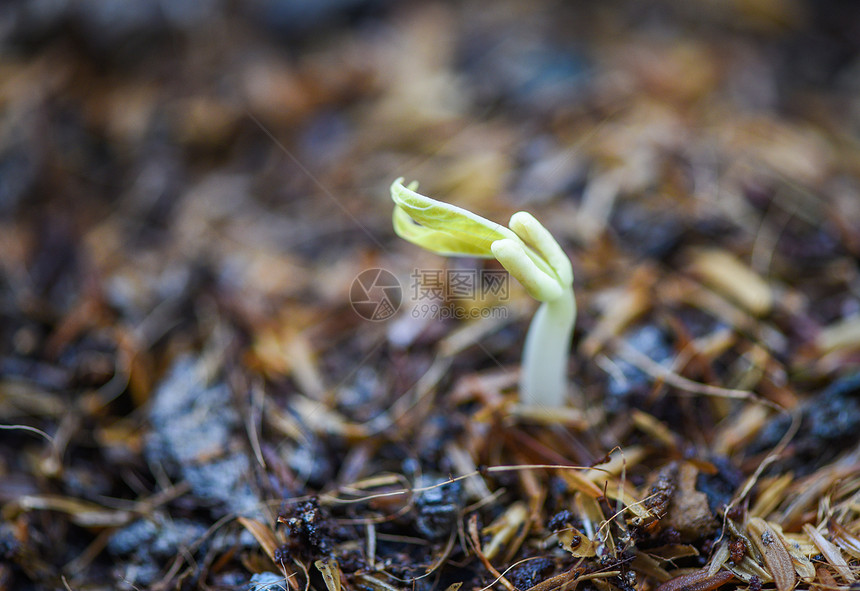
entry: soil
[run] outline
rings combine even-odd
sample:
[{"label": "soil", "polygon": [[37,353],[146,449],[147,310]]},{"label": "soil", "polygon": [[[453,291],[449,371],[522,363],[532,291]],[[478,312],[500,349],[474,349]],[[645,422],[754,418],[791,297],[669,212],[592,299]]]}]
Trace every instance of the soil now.
[{"label": "soil", "polygon": [[[0,16],[0,589],[224,589],[355,590],[659,591],[856,589],[860,559],[860,4],[809,0],[550,2],[331,0],[10,2]],[[569,363],[569,404],[561,410],[518,405],[517,375],[525,332],[536,305],[493,259],[446,258],[420,250],[393,234],[389,185],[400,176],[421,181],[420,191],[504,224],[515,211],[530,210],[552,232],[572,260],[578,316]]]}]

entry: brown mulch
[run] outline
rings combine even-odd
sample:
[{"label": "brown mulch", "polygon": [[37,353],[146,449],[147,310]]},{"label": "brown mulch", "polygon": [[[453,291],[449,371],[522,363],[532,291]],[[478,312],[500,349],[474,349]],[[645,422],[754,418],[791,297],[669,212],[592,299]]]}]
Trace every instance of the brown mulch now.
[{"label": "brown mulch", "polygon": [[[860,11],[854,3],[778,0],[613,2],[394,2],[382,0],[145,1],[12,2],[0,10],[0,589],[228,589],[353,590],[661,591],[857,589],[860,579]],[[426,278],[499,270],[495,261],[443,259],[397,239],[392,230],[388,184],[400,176],[421,181],[421,191],[500,222],[524,208],[544,222],[572,259],[579,313],[570,362],[571,405],[558,411],[517,405],[518,358],[534,304],[513,281],[503,298],[459,298],[428,308]],[[385,269],[401,286],[398,313],[383,321],[367,321],[349,302],[354,279],[367,269]]]}]

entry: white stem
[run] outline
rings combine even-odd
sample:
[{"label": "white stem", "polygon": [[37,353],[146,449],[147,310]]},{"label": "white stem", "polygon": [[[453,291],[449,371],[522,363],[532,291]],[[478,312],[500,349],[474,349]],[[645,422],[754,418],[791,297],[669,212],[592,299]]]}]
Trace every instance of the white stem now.
[{"label": "white stem", "polygon": [[535,314],[528,331],[524,347],[520,381],[520,402],[525,405],[538,405],[551,408],[565,407],[567,396],[567,366],[570,349],[571,335],[576,317],[576,305],[572,287],[568,286],[560,297],[550,301],[543,302]]}]

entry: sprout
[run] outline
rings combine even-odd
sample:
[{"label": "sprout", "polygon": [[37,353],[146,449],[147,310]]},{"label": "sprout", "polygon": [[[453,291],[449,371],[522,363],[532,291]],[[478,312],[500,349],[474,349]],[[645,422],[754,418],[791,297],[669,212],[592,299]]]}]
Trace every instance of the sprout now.
[{"label": "sprout", "polygon": [[404,186],[402,177],[391,185],[391,194],[395,204],[393,219],[395,232],[402,238],[433,252],[447,256],[470,256],[497,259],[508,272],[519,281],[531,296],[542,302],[533,319],[526,337],[519,388],[522,404],[558,407],[565,405],[567,387],[566,370],[572,331],[576,315],[576,306],[572,286],[573,275],[570,261],[550,233],[528,212],[518,212],[512,216],[507,228],[460,208],[416,193],[417,181]]}]

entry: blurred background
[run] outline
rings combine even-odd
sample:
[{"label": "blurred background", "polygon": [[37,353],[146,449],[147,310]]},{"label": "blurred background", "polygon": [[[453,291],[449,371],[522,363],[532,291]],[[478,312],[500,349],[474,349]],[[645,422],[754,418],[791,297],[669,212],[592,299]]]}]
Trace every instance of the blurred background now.
[{"label": "blurred background", "polygon": [[[714,369],[689,376],[744,388],[766,381],[774,400],[790,407],[856,363],[860,307],[860,3],[806,0],[502,1],[285,0],[6,0],[0,7],[0,420],[42,431],[0,431],[1,588],[59,584],[61,573],[78,585],[168,583],[190,569],[193,585],[245,586],[253,568],[228,558],[210,573],[175,559],[181,548],[196,556],[223,556],[232,541],[197,543],[220,517],[249,513],[271,523],[258,505],[366,475],[357,466],[378,452],[379,441],[349,426],[373,423],[439,361],[439,351],[457,352],[432,384],[442,392],[473,372],[515,370],[532,304],[517,291],[508,317],[461,333],[462,323],[411,318],[408,297],[401,314],[385,324],[365,322],[349,307],[349,285],[366,268],[388,268],[406,285],[415,268],[496,268],[492,262],[442,261],[394,237],[388,185],[399,176],[420,181],[422,191],[503,223],[515,210],[528,209],[545,223],[572,257],[581,311],[571,369],[587,400],[608,400],[607,413],[638,400],[636,372],[602,351],[611,336],[661,362],[676,353],[681,333],[691,340],[727,327],[740,335]],[[417,429],[435,411],[424,411],[403,433],[418,433],[419,462],[445,468],[433,438],[449,432]],[[741,311],[707,304],[679,277],[712,285]],[[292,405],[298,395],[331,408],[322,427]],[[760,349],[757,379],[736,365]],[[752,284],[752,296],[713,277],[738,272],[735,284]],[[800,392],[782,390],[788,376],[801,376]],[[599,458],[619,437],[590,447]],[[730,260],[701,256],[701,248],[718,249]],[[256,547],[245,531],[242,549]]]}]

